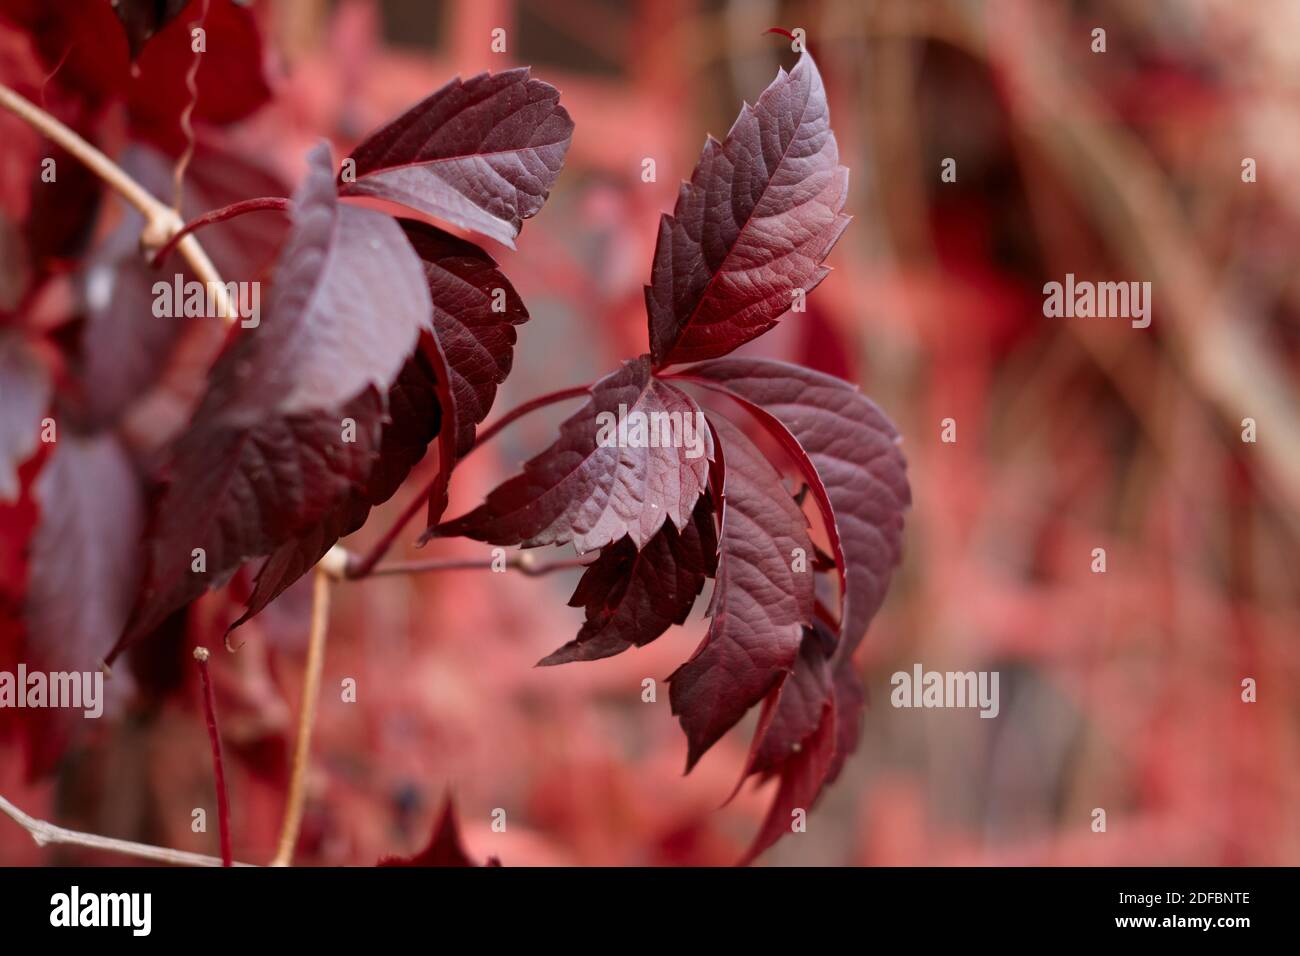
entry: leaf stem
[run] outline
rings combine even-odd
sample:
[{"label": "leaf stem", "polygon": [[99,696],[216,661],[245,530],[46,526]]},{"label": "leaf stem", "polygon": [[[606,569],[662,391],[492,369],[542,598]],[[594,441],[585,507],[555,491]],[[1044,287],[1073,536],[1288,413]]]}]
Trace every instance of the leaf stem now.
[{"label": "leaf stem", "polygon": [[[37,845],[42,847],[52,844],[75,845],[169,864],[203,867],[216,867],[227,865],[221,858],[71,830],[32,817],[0,795],[0,810],[26,830]],[[234,866],[247,867],[252,865],[235,861]]]},{"label": "leaf stem", "polygon": [[478,435],[473,446],[462,456],[462,460],[518,419],[531,412],[558,402],[587,395],[590,391],[591,385],[582,385],[548,393],[523,404],[504,415]]},{"label": "leaf stem", "polygon": [[167,240],[152,257],[150,264],[152,268],[158,268],[166,257],[186,236],[200,228],[232,219],[250,212],[265,210],[288,210],[291,201],[284,197],[259,197],[236,202],[201,215],[186,223]]},{"label": "leaf stem", "polygon": [[271,866],[287,866],[291,864],[301,825],[306,795],[306,780],[310,762],[310,745],[323,667],[325,643],[328,630],[331,578],[331,574],[319,565],[314,572],[313,591],[308,653],[300,704],[298,728],[288,797],[277,850]]},{"label": "leaf stem", "polygon": [[196,646],[193,653],[199,667],[202,689],[203,703],[212,753],[217,797],[219,830],[222,865],[229,868],[233,864],[230,829],[230,812],[219,733],[216,720],[214,695],[208,665],[210,654],[206,647]]},{"label": "leaf stem", "polygon": [[[441,466],[438,471],[403,510],[394,523],[366,554],[360,558],[353,557],[348,566],[345,576],[350,579],[360,579],[379,573],[376,566],[391,548],[403,530],[424,507],[441,477]],[[527,402],[502,416],[499,420],[478,434],[474,443],[460,460],[464,460],[475,450],[516,420],[531,412],[546,406],[585,395],[591,390],[589,384],[569,388],[546,394]],[[398,571],[390,571],[385,573],[405,573]],[[416,565],[422,562],[409,562]]]}]

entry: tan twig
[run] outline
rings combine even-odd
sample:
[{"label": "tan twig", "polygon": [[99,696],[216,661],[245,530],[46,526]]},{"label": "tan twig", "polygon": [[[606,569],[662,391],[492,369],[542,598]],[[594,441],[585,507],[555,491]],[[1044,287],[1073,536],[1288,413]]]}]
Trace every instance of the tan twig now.
[{"label": "tan twig", "polygon": [[310,762],[310,745],[323,666],[325,642],[327,634],[332,576],[324,566],[318,566],[314,575],[308,654],[299,710],[299,719],[288,798],[283,819],[278,848],[271,866],[287,866],[291,864],[300,829],[306,795],[306,780]]},{"label": "tan twig", "polygon": [[[221,867],[223,862],[220,858],[191,852],[178,850],[71,830],[31,817],[0,795],[0,810],[25,829],[37,845],[42,847],[52,844],[74,845],[177,865],[203,867]],[[234,866],[246,867],[252,865],[235,861]]]}]

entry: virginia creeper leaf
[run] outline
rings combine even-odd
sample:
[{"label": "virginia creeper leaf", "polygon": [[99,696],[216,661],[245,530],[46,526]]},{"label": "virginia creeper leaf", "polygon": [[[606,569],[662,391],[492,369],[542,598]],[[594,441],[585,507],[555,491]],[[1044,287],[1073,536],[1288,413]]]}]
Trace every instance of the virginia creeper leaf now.
[{"label": "virginia creeper leaf", "polygon": [[187,432],[179,439],[149,528],[147,573],[131,619],[113,653],[155,627],[174,610],[225,579],[247,559],[266,555],[321,521],[367,481],[379,448],[385,396],[431,318],[431,302],[419,262],[395,221],[380,213],[338,203],[327,147],[312,151],[309,173],[294,197],[291,232],[279,264],[266,315],[256,328],[242,329],[211,371],[208,390]]},{"label": "virginia creeper leaf", "polygon": [[776,777],[780,780],[767,814],[741,865],[750,863],[788,831],[793,809],[812,810],[825,788],[837,777],[847,756],[856,748],[864,697],[861,684],[848,656],[842,655],[843,643],[836,647],[836,635],[819,620],[805,631],[793,673],[767,698],[742,779],[755,774],[761,782]]},{"label": "virginia creeper leaf", "polygon": [[603,549],[599,558],[586,569],[568,604],[586,607],[586,620],[577,637],[539,662],[540,666],[603,658],[650,643],[674,624],[683,624],[707,579],[716,569],[717,543],[712,504],[707,495],[700,496],[691,522],[680,532],[669,522],[639,551],[627,537]]},{"label": "virginia creeper leaf", "polygon": [[340,179],[339,189],[346,195],[365,195],[389,200],[513,246],[523,221],[538,213],[561,169],[574,127],[553,86],[530,77],[527,67],[494,74],[483,73],[466,80],[454,79],[390,123],[371,134],[353,152],[355,181]]},{"label": "virginia creeper leaf", "polygon": [[231,626],[232,630],[251,618],[312,568],[338,540],[361,529],[372,508],[385,502],[395,493],[439,431],[442,419],[434,370],[423,343],[408,362],[388,394],[389,419],[383,426],[379,451],[363,488],[354,489],[347,498],[302,533],[280,545],[259,569],[245,612]]},{"label": "virginia creeper leaf", "polygon": [[910,491],[897,431],[881,411],[852,384],[803,367],[767,359],[725,358],[684,368],[682,376],[720,390],[740,401],[793,456],[818,502],[840,572],[844,596],[840,633],[853,652],[883,600],[901,553],[903,514],[910,503]]},{"label": "virginia creeper leaf", "polygon": [[[603,547],[626,535],[639,550],[654,536],[667,518],[680,530],[684,528],[705,485],[713,453],[712,438],[692,397],[652,375],[647,357],[626,361],[622,368],[593,384],[589,402],[562,424],[557,442],[525,464],[523,472],[495,489],[478,509],[438,528],[440,536],[462,535],[493,544],[532,547],[572,541],[579,553]],[[674,421],[679,425],[679,441],[658,441]],[[620,420],[629,424],[623,436],[615,424]],[[637,437],[633,422],[646,423]]]},{"label": "virginia creeper leaf", "polygon": [[[453,802],[449,796],[445,801],[437,824],[426,847],[418,854],[408,858],[392,856],[381,859],[376,865],[382,867],[473,867],[480,866],[468,854],[462,843]],[[499,867],[501,862],[495,857],[490,857],[482,866]]]},{"label": "virginia creeper leaf", "polygon": [[498,386],[510,371],[516,326],[529,318],[520,298],[489,255],[475,245],[415,220],[398,220],[423,268],[433,306],[433,334],[426,334],[389,394],[390,420],[384,427],[381,449],[368,485],[299,537],[280,545],[259,571],[246,611],[232,628],[246,621],[314,566],[336,541],[362,527],[371,509],[391,497],[435,437],[439,437],[439,472],[429,499],[430,522],[437,522],[446,506],[446,485],[457,458],[473,446],[476,425],[487,416]]},{"label": "virginia creeper leaf", "polygon": [[723,471],[721,528],[715,588],[709,609],[710,628],[692,657],[670,676],[670,704],[688,737],[688,771],[708,748],[781,682],[794,665],[804,626],[812,623],[814,606],[812,548],[806,520],[775,469],[740,429],[721,417],[710,416],[724,466]]},{"label": "virginia creeper leaf", "polygon": [[673,214],[662,216],[650,282],[645,292],[654,367],[721,356],[763,333],[791,306],[796,290],[811,291],[829,271],[821,264],[850,219],[843,212],[849,171],[840,165],[822,80],[811,57],[805,52],[788,75],[783,69],[753,107],[745,105],[723,144],[709,138],[690,182],[682,184]]},{"label": "virginia creeper leaf", "polygon": [[452,405],[447,420],[455,436],[456,455],[464,455],[474,444],[475,426],[486,418],[499,386],[510,373],[517,334],[514,327],[528,320],[528,312],[509,281],[502,275],[492,257],[477,246],[424,223],[412,220],[399,220],[423,267],[433,305],[433,328],[449,368]]}]

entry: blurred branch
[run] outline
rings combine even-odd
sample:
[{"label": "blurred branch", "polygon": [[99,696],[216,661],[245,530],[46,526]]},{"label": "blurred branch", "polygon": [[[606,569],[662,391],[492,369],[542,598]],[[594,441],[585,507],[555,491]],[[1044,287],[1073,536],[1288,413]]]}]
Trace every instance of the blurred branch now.
[{"label": "blurred branch", "polygon": [[323,665],[325,641],[327,637],[332,575],[321,565],[314,571],[313,594],[308,653],[300,704],[299,719],[289,792],[277,851],[271,866],[287,866],[291,863],[300,830],[306,794],[306,779],[310,762],[310,747]]},{"label": "blurred branch", "polygon": [[[378,576],[461,570],[494,570],[494,560],[452,560],[435,559],[429,560],[400,561],[378,566],[370,572],[370,576]],[[549,562],[538,561],[531,552],[525,551],[516,554],[505,560],[503,567],[520,571],[527,576],[541,576],[558,571],[586,567],[588,563],[581,558],[565,559]]]},{"label": "blurred branch", "polygon": [[[221,858],[96,835],[68,829],[31,817],[0,795],[0,810],[29,832],[37,845],[42,847],[52,844],[75,845],[160,862],[186,866],[219,867],[224,864]],[[233,866],[246,867],[252,864],[234,862]]]},{"label": "blurred branch", "polygon": [[1060,49],[1042,26],[1048,8],[1019,0],[999,0],[987,9],[957,3],[906,5],[907,15],[865,24],[867,36],[901,36],[945,42],[986,64],[998,74],[1009,110],[1024,136],[1073,182],[1078,183],[1096,225],[1111,247],[1149,273],[1168,311],[1162,325],[1186,376],[1192,380],[1233,433],[1243,417],[1254,417],[1269,434],[1256,445],[1262,489],[1295,536],[1300,537],[1300,421],[1294,414],[1300,398],[1252,325],[1229,307],[1222,292],[1207,279],[1211,272],[1156,161],[1086,84],[1065,76],[1061,59],[1049,52]]}]

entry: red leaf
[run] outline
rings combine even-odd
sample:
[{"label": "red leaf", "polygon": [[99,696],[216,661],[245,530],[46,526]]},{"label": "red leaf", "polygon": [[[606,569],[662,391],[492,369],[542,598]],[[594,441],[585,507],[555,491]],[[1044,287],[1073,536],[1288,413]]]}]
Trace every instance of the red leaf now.
[{"label": "red leaf", "polygon": [[433,305],[433,328],[449,368],[452,405],[448,418],[455,437],[455,453],[462,456],[474,445],[475,427],[487,417],[498,387],[510,373],[517,335],[514,327],[528,320],[528,313],[514,288],[499,270],[493,258],[477,246],[424,223],[411,220],[399,220],[423,267]]},{"label": "red leaf", "polygon": [[47,74],[54,74],[52,82],[83,97],[92,108],[121,94],[127,82],[130,52],[127,36],[112,13],[112,5],[101,0],[64,0],[57,4],[42,0],[5,0],[0,6],[0,15],[28,34]]},{"label": "red leaf", "polygon": [[[338,203],[327,148],[313,151],[310,171],[294,198],[292,231],[279,265],[266,316],[257,328],[243,329],[213,368],[206,396],[173,453],[168,483],[153,511],[146,580],[130,622],[113,653],[156,626],[168,613],[224,580],[245,560],[268,554],[323,519],[367,482],[379,446],[384,396],[430,321],[431,303],[420,265],[396,222],[381,213]],[[203,549],[206,569],[195,571],[193,549]],[[345,419],[354,420],[354,441],[346,438]]]},{"label": "red leaf", "polygon": [[698,364],[683,370],[681,376],[730,395],[751,411],[793,456],[815,496],[830,536],[844,592],[840,632],[852,653],[886,595],[893,570],[900,560],[903,514],[912,500],[897,431],[882,412],[851,383],[795,365],[764,359],[729,358]]},{"label": "red leaf", "polygon": [[864,699],[861,685],[849,658],[833,650],[836,636],[820,622],[805,630],[794,672],[767,698],[742,779],[756,774],[762,782],[777,776],[780,781],[762,825],[740,865],[747,865],[789,831],[792,810],[811,811],[825,788],[837,777],[848,754],[856,748]]},{"label": "red leaf", "polygon": [[380,452],[365,492],[358,492],[301,537],[281,545],[260,570],[246,611],[232,628],[248,620],[305,573],[340,539],[362,527],[372,507],[391,497],[440,431],[439,476],[429,500],[431,521],[436,523],[446,505],[446,483],[458,457],[473,446],[476,425],[488,414],[498,386],[510,371],[516,326],[529,318],[522,302],[489,255],[476,246],[426,224],[410,220],[398,220],[423,266],[433,306],[433,334],[426,336],[389,394],[390,422],[385,425]]},{"label": "red leaf", "polygon": [[577,637],[539,662],[541,666],[610,657],[627,649],[647,645],[674,624],[683,624],[707,579],[716,569],[717,547],[712,504],[707,495],[700,496],[692,521],[681,533],[669,522],[639,551],[627,537],[604,549],[597,560],[586,569],[569,604],[586,607],[586,620]]},{"label": "red leaf", "polygon": [[[721,527],[716,585],[708,613],[713,620],[704,639],[691,658],[669,677],[671,712],[679,717],[688,739],[687,769],[753,706],[777,686],[794,665],[804,626],[812,623],[814,606],[812,547],[805,519],[777,472],[743,433],[724,418],[710,417],[724,465]],[[796,549],[803,549],[807,571],[793,570]]]},{"label": "red leaf", "polygon": [[194,121],[225,125],[246,118],[272,97],[265,73],[261,38],[252,9],[231,0],[211,0],[204,25],[206,50],[196,55],[192,48],[191,24],[201,17],[201,0],[192,0],[182,14],[162,28],[143,48],[132,69],[127,91],[128,111],[133,135],[177,155],[187,143],[179,118],[192,99],[185,79],[197,55],[200,64],[195,77]]},{"label": "red leaf", "polygon": [[64,433],[34,484],[41,517],[33,538],[26,613],[29,644],[34,661],[38,658],[51,669],[95,670],[108,650],[112,639],[126,622],[139,576],[139,541],[144,522],[144,505],[139,479],[131,462],[115,437],[108,435],[87,439]]},{"label": "red leaf", "polygon": [[682,184],[673,215],[662,216],[650,283],[645,290],[654,367],[722,356],[770,328],[791,306],[795,290],[811,291],[830,270],[820,265],[850,219],[842,212],[847,192],[848,170],[840,164],[822,81],[812,58],[805,53],[788,75],[782,70],[753,107],[745,105],[723,144],[709,138],[690,182]]},{"label": "red leaf", "polygon": [[[669,518],[679,530],[685,527],[707,480],[708,464],[714,452],[708,428],[694,432],[695,446],[618,447],[622,439],[610,429],[622,410],[624,422],[640,421],[631,414],[678,416],[684,438],[686,422],[694,430],[701,419],[698,405],[686,393],[653,377],[646,357],[629,361],[592,386],[589,403],[562,424],[560,436],[552,446],[525,464],[524,472],[495,489],[478,509],[437,529],[439,536],[462,535],[493,544],[532,547],[572,541],[579,553],[604,547],[627,534],[635,547],[642,548]],[[636,438],[629,427],[625,444],[632,445]]]},{"label": "red leaf", "polygon": [[354,489],[346,499],[303,533],[279,546],[259,569],[253,592],[241,617],[230,626],[231,631],[258,613],[280,594],[310,570],[338,540],[360,529],[373,507],[388,501],[425,453],[428,445],[439,432],[442,419],[433,369],[426,353],[426,345],[415,352],[390,390],[388,398],[389,419],[383,426],[379,453],[366,480],[365,488]]},{"label": "red leaf", "polygon": [[527,67],[495,74],[483,73],[466,80],[454,79],[390,123],[371,134],[353,152],[356,180],[339,182],[344,195],[366,195],[387,199],[512,246],[524,220],[538,213],[561,169],[574,127],[553,86],[531,78]]},{"label": "red leaf", "polygon": [[824,717],[823,710],[832,699],[832,680],[828,642],[834,642],[834,635],[826,632],[818,622],[816,627],[805,628],[798,658],[791,674],[780,687],[776,702],[756,733],[745,770],[745,775],[759,774],[764,779],[779,770],[785,762],[801,751],[803,744],[816,732]]},{"label": "red leaf", "polygon": [[0,335],[0,502],[15,501],[19,495],[18,469],[36,450],[41,426],[40,422],[47,409],[50,395],[50,385],[45,368],[20,333],[3,331]]},{"label": "red leaf", "polygon": [[137,57],[149,39],[179,14],[186,4],[187,0],[115,0],[112,6],[126,32],[132,58]]},{"label": "red leaf", "polygon": [[[192,100],[185,77],[195,61],[190,24],[199,19],[203,0],[193,0],[178,14],[168,8],[165,15],[117,20],[111,11],[121,3],[104,0],[5,0],[1,14],[29,34],[53,87],[73,95],[89,113],[124,96],[131,134],[176,156],[188,142],[180,126],[180,116]],[[204,25],[206,50],[199,57],[192,120],[224,125],[245,118],[267,102],[271,95],[264,68],[262,43],[253,10],[234,0],[211,0]]]},{"label": "red leaf", "polygon": [[823,705],[814,733],[802,742],[799,749],[782,765],[777,793],[754,841],[739,864],[747,865],[789,831],[793,811],[797,808],[809,813],[823,788],[829,768],[835,757],[836,711],[830,702]]},{"label": "red leaf", "polygon": [[[114,436],[108,434],[86,439],[64,432],[35,480],[34,493],[40,514],[32,539],[23,618],[26,632],[21,659],[34,671],[95,671],[126,620],[140,574],[139,539],[145,519],[140,481],[130,460]],[[42,774],[53,769],[84,714],[79,710],[52,709],[31,713],[23,730],[31,741],[31,771]],[[130,674],[123,671],[104,683],[104,713],[114,713],[133,688]]]},{"label": "red leaf", "polygon": [[[471,859],[462,845],[453,802],[447,797],[435,829],[427,846],[417,855],[407,858],[393,856],[382,859],[377,865],[383,867],[473,867],[480,866]],[[490,857],[484,866],[497,867],[501,865],[497,857]]]}]

